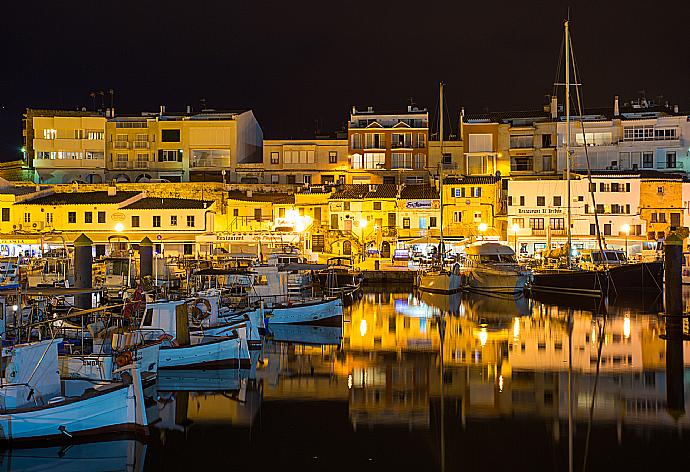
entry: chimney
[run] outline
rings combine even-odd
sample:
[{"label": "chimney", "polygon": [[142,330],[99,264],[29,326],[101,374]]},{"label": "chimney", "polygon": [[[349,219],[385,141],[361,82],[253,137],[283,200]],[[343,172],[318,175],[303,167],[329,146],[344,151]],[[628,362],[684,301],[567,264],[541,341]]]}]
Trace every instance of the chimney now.
[{"label": "chimney", "polygon": [[558,111],[557,96],[553,95],[554,96],[551,96],[550,110],[551,118],[555,120],[558,116]]},{"label": "chimney", "polygon": [[372,106],[368,106],[368,112],[373,112],[373,108]]},{"label": "chimney", "polygon": [[116,196],[117,192],[117,187],[114,185],[110,185],[112,186],[108,186],[108,195],[109,197],[113,197]]},{"label": "chimney", "polygon": [[110,108],[106,108],[105,117],[107,118],[111,118],[111,113]]},{"label": "chimney", "polygon": [[408,112],[412,112],[412,106],[410,105],[408,105]]},{"label": "chimney", "polygon": [[158,113],[162,116],[164,113],[165,115],[165,105],[160,105],[160,113]]},{"label": "chimney", "polygon": [[674,105],[673,109],[674,113],[678,114],[679,112],[679,107],[676,103],[676,105]]},{"label": "chimney", "polygon": [[191,105],[187,105],[186,110],[186,112],[188,115],[191,114],[192,110]]},{"label": "chimney", "polygon": [[252,198],[253,194],[252,190],[247,190],[246,193],[247,198]]},{"label": "chimney", "polygon": [[617,96],[614,96],[614,107],[613,111],[614,117],[616,117],[620,116],[619,103],[619,96],[615,95]]}]

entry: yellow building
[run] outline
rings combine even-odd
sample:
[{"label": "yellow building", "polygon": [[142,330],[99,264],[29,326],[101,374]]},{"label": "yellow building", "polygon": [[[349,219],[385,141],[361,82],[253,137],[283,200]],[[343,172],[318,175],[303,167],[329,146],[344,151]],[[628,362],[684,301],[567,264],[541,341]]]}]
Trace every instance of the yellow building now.
[{"label": "yellow building", "polygon": [[654,171],[645,171],[640,181],[640,217],[646,222],[647,234],[647,240],[653,240],[664,239],[672,227],[679,227],[683,225],[683,217],[684,213],[682,189],[683,176],[679,174],[666,174]]},{"label": "yellow building", "polygon": [[[453,177],[446,178],[443,185],[444,195],[443,207],[444,211],[444,235],[452,237],[476,237],[482,234],[491,235],[505,235],[505,221],[500,216],[502,207],[501,192],[501,179],[493,176],[468,176],[459,178]],[[486,230],[479,231],[485,227],[481,224],[486,225]]]},{"label": "yellow building", "polygon": [[263,145],[263,182],[273,184],[285,184],[300,185],[346,183],[349,167],[347,138],[342,139],[285,140],[264,140]]},{"label": "yellow building", "polygon": [[127,182],[136,182],[154,179],[164,179],[172,182],[198,181],[232,182],[236,176],[234,171],[237,165],[248,162],[261,162],[262,131],[251,111],[229,112],[203,111],[199,113],[166,113],[165,107],[161,107],[160,113],[151,113],[134,116],[115,117],[108,120],[106,127],[106,156],[107,178]]},{"label": "yellow building", "polygon": [[368,185],[364,184],[346,185],[342,189],[332,193],[329,198],[329,214],[330,222],[329,229],[332,234],[331,252],[346,255],[363,253],[366,248],[372,246],[379,248],[383,241],[389,237],[384,228],[397,227],[397,186],[393,184]]}]

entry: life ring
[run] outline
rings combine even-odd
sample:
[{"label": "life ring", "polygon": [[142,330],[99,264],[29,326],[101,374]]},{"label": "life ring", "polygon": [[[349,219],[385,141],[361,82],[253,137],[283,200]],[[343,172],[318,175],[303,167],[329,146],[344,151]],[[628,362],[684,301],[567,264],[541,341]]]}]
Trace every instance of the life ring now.
[{"label": "life ring", "polygon": [[132,353],[129,351],[125,351],[121,353],[116,357],[115,361],[118,366],[119,367],[123,367],[130,364],[132,360]]},{"label": "life ring", "polygon": [[[210,316],[212,309],[211,304],[208,299],[204,298],[197,298],[192,302],[191,307],[191,314],[194,321],[198,323],[201,322]],[[204,309],[199,308],[199,305],[203,305]]]}]

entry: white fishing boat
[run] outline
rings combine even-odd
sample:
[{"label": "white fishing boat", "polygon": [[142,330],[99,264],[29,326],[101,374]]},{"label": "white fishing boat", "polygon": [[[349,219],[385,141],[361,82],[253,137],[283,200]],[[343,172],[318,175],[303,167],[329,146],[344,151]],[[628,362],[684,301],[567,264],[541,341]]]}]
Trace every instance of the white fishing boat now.
[{"label": "white fishing boat", "polygon": [[224,298],[221,291],[216,288],[197,292],[196,298],[188,300],[188,310],[190,314],[190,333],[194,335],[221,336],[231,336],[236,332],[246,339],[250,349],[258,349],[262,346],[260,332],[264,327],[264,317],[262,308],[256,308],[232,309],[224,303]]},{"label": "white fishing boat", "polygon": [[494,293],[519,293],[524,291],[526,284],[531,280],[531,272],[518,263],[513,249],[506,245],[493,241],[481,241],[466,247],[462,258],[464,267],[463,274],[463,285],[468,289],[475,291]]},{"label": "white fishing boat", "polygon": [[340,326],[342,322],[343,308],[343,301],[339,298],[325,298],[321,299],[315,299],[296,302],[289,302],[285,304],[274,304],[268,303],[264,309],[264,314],[267,326],[279,324],[300,324],[319,325]]},{"label": "white fishing boat", "polygon": [[69,436],[146,429],[147,422],[141,378],[137,369],[133,365],[129,369],[131,382],[107,382],[83,380],[61,380],[59,376],[57,347],[61,339],[52,339],[3,349],[3,357],[7,358],[5,373],[0,390],[0,440],[11,440],[44,439],[56,436]]},{"label": "white fishing boat", "polygon": [[[433,293],[446,294],[452,294],[461,291],[462,287],[459,266],[455,265],[450,270],[446,267],[445,260],[445,248],[443,238],[444,233],[443,202],[443,169],[439,166],[439,176],[440,214],[440,232],[438,258],[433,268],[423,272],[416,277],[416,285],[419,290]],[[443,128],[443,85],[441,82],[440,87],[439,116],[440,146],[441,152],[443,155],[443,141],[444,137]]]},{"label": "white fishing boat", "polygon": [[238,333],[226,336],[190,335],[187,305],[183,299],[179,301],[161,301],[147,304],[145,314],[142,319],[140,328],[147,339],[158,339],[162,341],[159,356],[158,369],[192,369],[197,368],[250,367],[250,360],[249,349],[245,338]]}]

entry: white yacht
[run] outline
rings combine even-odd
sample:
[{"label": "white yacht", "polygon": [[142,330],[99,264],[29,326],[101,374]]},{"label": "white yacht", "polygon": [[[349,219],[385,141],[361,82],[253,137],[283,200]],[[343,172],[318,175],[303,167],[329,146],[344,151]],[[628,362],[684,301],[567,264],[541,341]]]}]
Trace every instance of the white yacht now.
[{"label": "white yacht", "polygon": [[493,241],[480,241],[465,248],[463,259],[464,264],[463,277],[463,285],[468,289],[476,291],[496,293],[515,293],[522,292],[531,277],[531,272],[518,263],[513,249],[506,245]]}]

